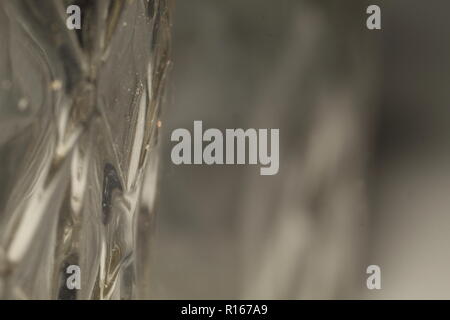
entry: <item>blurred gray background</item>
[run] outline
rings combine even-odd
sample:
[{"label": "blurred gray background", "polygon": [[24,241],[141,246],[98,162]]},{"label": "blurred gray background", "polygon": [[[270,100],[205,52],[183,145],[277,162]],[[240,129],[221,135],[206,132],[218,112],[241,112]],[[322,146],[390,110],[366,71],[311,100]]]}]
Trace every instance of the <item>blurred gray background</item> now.
[{"label": "blurred gray background", "polygon": [[[291,298],[450,298],[450,197],[449,108],[450,89],[450,3],[445,0],[346,1],[330,0],[191,0],[174,2],[172,52],[173,64],[166,102],[162,112],[162,123],[159,201],[153,238],[150,298],[272,298],[276,299]],[[193,120],[202,120],[204,128],[280,128],[280,172],[274,176],[260,176],[258,166],[174,166],[170,159],[170,134],[176,127],[192,130]],[[366,30],[366,7],[377,3],[382,9],[382,31]],[[367,290],[365,268],[371,264],[380,265],[382,274],[382,290]]]}]

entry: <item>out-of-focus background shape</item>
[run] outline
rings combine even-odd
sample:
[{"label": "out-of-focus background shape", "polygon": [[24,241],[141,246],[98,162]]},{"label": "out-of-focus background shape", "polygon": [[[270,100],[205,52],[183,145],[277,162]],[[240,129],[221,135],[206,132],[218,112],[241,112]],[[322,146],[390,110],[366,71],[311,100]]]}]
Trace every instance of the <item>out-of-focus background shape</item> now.
[{"label": "out-of-focus background shape", "polygon": [[[175,2],[173,17],[173,66],[168,97],[163,110],[161,143],[162,147],[158,214],[154,226],[149,298],[450,298],[450,214],[449,91],[450,77],[450,2],[443,0],[426,1],[420,0],[368,1],[237,0],[219,1],[191,0]],[[174,166],[170,159],[170,134],[174,128],[192,128],[193,120],[202,120],[204,128],[280,128],[280,172],[274,176],[260,176],[257,166]],[[382,9],[382,31],[369,31],[366,27],[366,7],[377,3]],[[380,265],[382,274],[382,291],[366,289],[366,267],[371,264]]]}]

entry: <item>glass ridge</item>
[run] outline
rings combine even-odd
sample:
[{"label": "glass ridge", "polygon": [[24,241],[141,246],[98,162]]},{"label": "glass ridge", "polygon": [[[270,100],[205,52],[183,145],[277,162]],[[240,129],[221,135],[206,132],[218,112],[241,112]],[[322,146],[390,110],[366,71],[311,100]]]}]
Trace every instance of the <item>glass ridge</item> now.
[{"label": "glass ridge", "polygon": [[[169,65],[169,8],[166,0],[136,1],[18,1],[0,1],[0,82],[0,123],[2,134],[0,145],[0,296],[5,299],[128,299],[142,297],[149,282],[147,270],[143,267],[148,259],[149,233],[153,213],[158,153],[158,122],[165,79]],[[71,4],[79,5],[82,13],[82,30],[69,30],[66,26],[66,7]],[[81,273],[81,289],[69,290],[66,283],[68,277],[67,268],[72,265],[79,266]]]}]

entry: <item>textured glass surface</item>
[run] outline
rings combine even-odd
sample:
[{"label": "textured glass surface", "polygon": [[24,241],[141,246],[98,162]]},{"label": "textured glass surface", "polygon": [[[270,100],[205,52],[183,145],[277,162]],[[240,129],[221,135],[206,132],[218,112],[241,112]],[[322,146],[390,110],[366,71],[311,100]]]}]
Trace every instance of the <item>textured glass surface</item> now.
[{"label": "textured glass surface", "polygon": [[[168,64],[168,5],[164,0],[106,1],[1,0],[0,5],[0,242],[0,297],[11,299],[125,299],[143,296],[148,282],[146,264],[156,181],[158,119],[164,80]],[[66,7],[72,4],[80,6],[82,13],[82,30],[69,30],[66,26]],[[79,266],[81,271],[81,290],[69,290],[66,285],[69,265]]]}]

